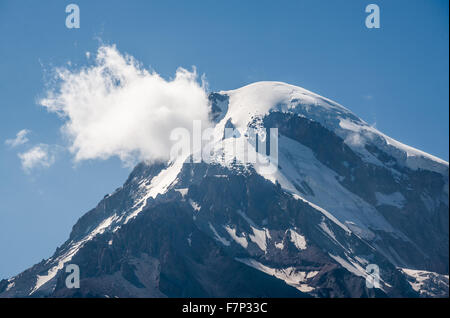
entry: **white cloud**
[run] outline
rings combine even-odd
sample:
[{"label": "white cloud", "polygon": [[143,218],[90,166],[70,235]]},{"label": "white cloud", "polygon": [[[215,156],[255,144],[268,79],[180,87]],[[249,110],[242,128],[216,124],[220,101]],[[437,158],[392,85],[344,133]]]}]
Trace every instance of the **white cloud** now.
[{"label": "white cloud", "polygon": [[10,145],[8,146],[15,147],[26,143],[29,141],[26,135],[30,133],[30,131],[26,129],[22,129],[17,133],[15,138],[13,139],[7,139],[5,142],[5,144]]},{"label": "white cloud", "polygon": [[53,164],[55,160],[55,156],[48,145],[44,144],[40,144],[35,146],[26,152],[20,153],[18,155],[21,161],[22,167],[26,172],[31,172],[29,171],[37,167],[48,168]]},{"label": "white cloud", "polygon": [[170,148],[170,133],[174,128],[182,127],[192,131],[193,120],[201,120],[204,128],[210,125],[208,119],[208,100],[205,85],[199,83],[195,69],[191,72],[181,68],[177,70],[174,79],[166,80],[156,73],[146,70],[131,56],[123,55],[113,46],[103,46],[98,49],[94,64],[76,71],[65,69],[56,69],[59,82],[57,87],[47,93],[46,97],[39,102],[50,111],[59,114],[64,122],[62,129],[70,141],[70,151],[75,155],[75,161],[90,159],[106,159],[115,155],[125,162],[131,163],[137,160],[147,160],[151,161],[169,158]]}]

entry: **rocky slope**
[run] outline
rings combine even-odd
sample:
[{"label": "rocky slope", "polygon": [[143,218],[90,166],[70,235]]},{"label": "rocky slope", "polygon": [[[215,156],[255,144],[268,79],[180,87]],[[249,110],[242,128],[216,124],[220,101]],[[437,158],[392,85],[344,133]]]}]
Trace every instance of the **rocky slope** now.
[{"label": "rocky slope", "polygon": [[[211,117],[215,122],[215,141],[209,149],[211,156],[208,162],[192,163],[194,154],[168,162],[137,165],[123,186],[104,198],[97,206],[79,219],[66,242],[56,250],[53,256],[12,278],[0,282],[0,297],[337,297],[448,297],[449,222],[448,201],[448,163],[442,160],[400,143],[381,133],[335,102],[298,87],[278,82],[260,82],[235,90],[210,94]],[[66,289],[65,282],[67,263],[80,266],[81,280],[80,289]],[[379,266],[380,288],[366,288],[368,264]],[[267,169],[272,153],[265,156],[260,147],[279,150],[275,169]],[[278,140],[267,137],[266,145],[257,142],[268,128],[278,128]],[[257,162],[248,162],[248,148],[258,148]],[[225,133],[226,128],[234,129],[231,136]],[[257,140],[251,131],[259,132]],[[251,145],[242,148],[243,141]]]}]

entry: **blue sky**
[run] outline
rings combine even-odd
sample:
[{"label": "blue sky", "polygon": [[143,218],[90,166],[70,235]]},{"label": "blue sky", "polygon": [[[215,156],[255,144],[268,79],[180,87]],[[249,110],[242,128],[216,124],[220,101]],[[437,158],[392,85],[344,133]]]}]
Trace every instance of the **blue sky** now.
[{"label": "blue sky", "polygon": [[[65,146],[67,142],[60,133],[61,120],[37,104],[37,100],[45,95],[49,71],[55,66],[67,65],[70,60],[75,67],[87,64],[85,52],[95,52],[100,43],[116,44],[119,51],[128,53],[166,78],[173,77],[178,66],[189,68],[194,64],[200,73],[206,74],[211,90],[229,90],[255,81],[268,80],[282,81],[300,86],[337,101],[386,134],[400,141],[435,155],[448,161],[449,128],[448,1],[374,1],[298,0],[292,1],[236,0],[218,1],[72,1],[79,5],[81,13],[81,29],[67,29],[65,7],[70,1],[0,1],[0,256],[0,278],[14,275],[51,254],[68,236],[72,226],[80,216],[95,206],[102,197],[122,184],[130,171],[116,157],[105,161],[95,160],[75,164],[69,152],[61,151],[56,162],[49,169],[37,169],[25,174],[17,154],[35,144],[44,143]],[[377,3],[381,10],[381,29],[366,29],[364,22],[366,15],[364,8],[370,3]],[[4,143],[22,129],[29,129],[29,143],[12,148]]]}]

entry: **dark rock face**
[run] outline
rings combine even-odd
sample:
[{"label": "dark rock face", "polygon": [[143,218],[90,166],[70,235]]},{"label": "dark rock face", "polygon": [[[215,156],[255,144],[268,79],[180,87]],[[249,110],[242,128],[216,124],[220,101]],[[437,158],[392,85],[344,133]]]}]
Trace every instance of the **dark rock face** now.
[{"label": "dark rock face", "polygon": [[[287,112],[274,112],[254,120],[252,125],[278,129],[280,137],[287,139],[285,149],[298,148],[302,156],[297,158],[289,151],[282,153],[278,168],[283,174],[298,173],[299,177],[292,179],[294,189],[307,198],[322,200],[329,206],[339,208],[344,204],[344,197],[326,196],[338,188],[348,201],[362,207],[351,215],[367,221],[367,231],[372,235],[364,235],[353,222],[340,223],[328,210],[292,194],[277,181],[270,181],[256,171],[254,166],[233,162],[230,166],[217,163],[184,163],[178,168],[168,163],[138,164],[123,186],[101,200],[97,206],[79,219],[66,242],[55,251],[54,255],[11,279],[0,281],[0,297],[391,297],[448,296],[449,223],[448,210],[448,175],[424,169],[411,170],[379,146],[376,140],[365,145],[365,150],[382,164],[376,164],[366,160],[333,131],[329,130],[320,122]],[[217,122],[223,119],[229,107],[229,96],[213,93],[211,97],[211,119]],[[64,269],[66,264],[77,264],[80,269],[80,289],[67,289],[65,282],[67,274]],[[369,263],[379,266],[380,288],[368,288],[366,284],[366,267]],[[166,172],[174,175],[165,189],[152,196],[148,194],[155,180]],[[429,279],[417,288],[417,281],[401,268],[428,270],[420,275]],[[234,127],[232,120],[226,119],[225,127]],[[319,167],[319,176],[307,169]],[[357,120],[354,116],[343,111],[342,115]]]},{"label": "dark rock face", "polygon": [[[235,260],[252,258],[275,269],[294,268],[298,271],[319,272],[307,282],[316,289],[312,295],[323,297],[363,297],[386,296],[384,291],[365,288],[365,280],[340,267],[327,254],[342,254],[341,247],[329,240],[316,226],[321,222],[326,222],[339,239],[345,239],[349,245],[366,255],[371,253],[367,245],[356,237],[348,234],[332,223],[326,220],[309,205],[292,197],[254,172],[232,172],[220,165],[185,164],[180,174],[179,188],[187,187],[187,193],[183,196],[174,189],[154,200],[148,201],[145,209],[134,219],[123,225],[116,232],[108,231],[87,242],[69,262],[79,265],[81,274],[80,289],[67,289],[65,285],[66,273],[60,271],[49,286],[32,294],[33,297],[192,297],[305,297],[309,296],[280,280]],[[227,237],[223,224],[233,226],[238,236],[248,235],[253,227],[263,229],[265,224],[270,224],[271,239],[267,239],[267,252],[260,250],[256,244],[249,240],[247,250],[230,239],[228,247],[214,239],[213,227],[220,236]],[[49,267],[42,262],[16,278],[17,284],[28,286],[23,290],[15,290],[19,294],[11,294],[14,288],[1,296],[27,296],[36,280],[32,274],[45,272]],[[290,235],[286,228],[299,227],[308,239],[308,249],[301,251],[292,243]],[[132,186],[126,183],[123,188],[100,202],[97,208],[91,211],[87,215],[95,215],[124,195]],[[385,270],[403,282],[402,292],[392,291],[392,295],[415,295],[399,273],[379,255],[373,255],[386,263]],[[71,238],[77,237],[85,222],[85,215],[74,227]],[[140,165],[132,173],[129,180],[143,171],[153,171],[156,167],[145,169]],[[188,203],[194,200],[201,208],[197,211]],[[70,239],[55,254],[61,253],[70,243]],[[274,246],[277,241],[284,243],[283,250]],[[202,178],[191,177],[203,174]]]},{"label": "dark rock face", "polygon": [[[156,205],[131,222],[125,225],[114,235],[102,237],[89,242],[73,259],[73,263],[79,264],[82,274],[79,290],[65,288],[64,274],[58,279],[53,296],[90,296],[101,297],[107,296],[130,297],[137,296],[148,297],[306,297],[302,293],[280,281],[234,260],[218,245],[213,240],[198,229],[186,210],[192,209],[185,203],[181,203],[174,200]],[[108,246],[108,239],[113,239],[113,244]]]}]

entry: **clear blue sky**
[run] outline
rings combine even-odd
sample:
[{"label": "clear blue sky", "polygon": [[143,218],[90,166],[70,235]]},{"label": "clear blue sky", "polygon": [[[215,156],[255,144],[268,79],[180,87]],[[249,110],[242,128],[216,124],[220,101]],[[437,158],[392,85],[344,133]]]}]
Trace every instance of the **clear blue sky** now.
[{"label": "clear blue sky", "polygon": [[[86,63],[85,51],[95,52],[100,40],[108,44],[116,44],[119,50],[130,54],[165,77],[172,77],[178,65],[188,68],[194,65],[207,76],[211,90],[233,89],[255,81],[268,80],[282,81],[301,86],[339,102],[362,118],[393,138],[447,160],[449,152],[449,61],[449,1],[310,0],[276,1],[247,0],[185,1],[15,1],[0,0],[0,278],[8,277],[49,256],[68,236],[72,226],[80,216],[93,207],[102,197],[122,184],[130,171],[117,160],[84,162],[75,166],[69,154],[62,152],[53,166],[26,174],[21,168],[17,153],[28,147],[24,145],[13,149],[4,144],[4,140],[14,137],[18,131],[25,128],[31,130],[29,145],[41,143],[66,145],[59,131],[61,122],[56,115],[48,113],[35,102],[45,91],[45,69],[71,62],[80,66]],[[371,3],[379,4],[381,11],[381,29],[365,28],[365,6]],[[81,11],[81,29],[67,29],[65,7],[72,2],[78,4]]]}]

